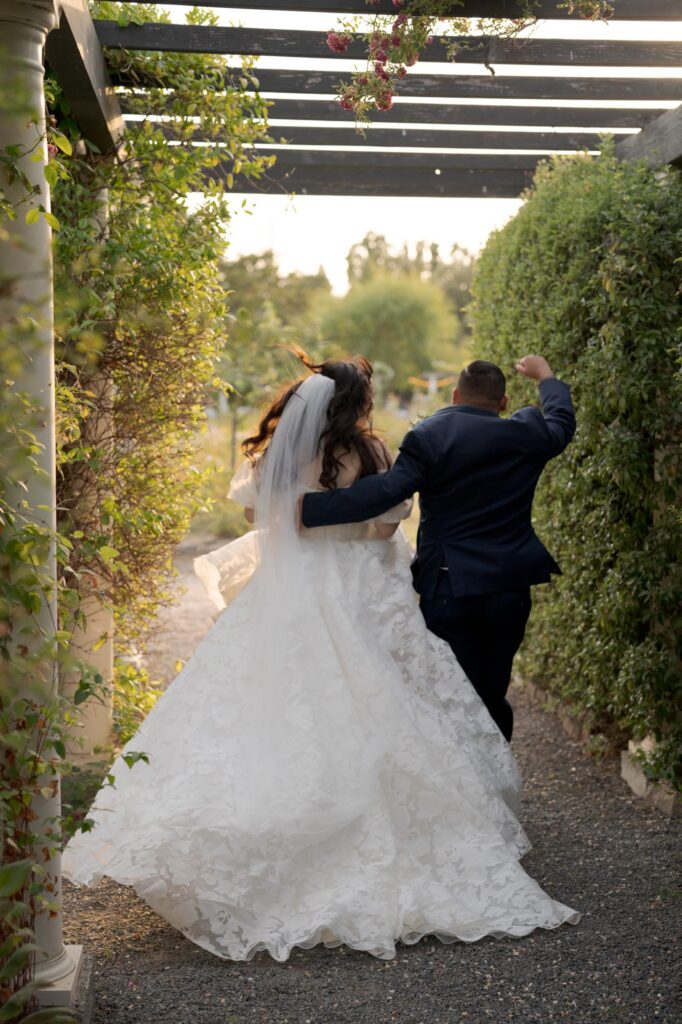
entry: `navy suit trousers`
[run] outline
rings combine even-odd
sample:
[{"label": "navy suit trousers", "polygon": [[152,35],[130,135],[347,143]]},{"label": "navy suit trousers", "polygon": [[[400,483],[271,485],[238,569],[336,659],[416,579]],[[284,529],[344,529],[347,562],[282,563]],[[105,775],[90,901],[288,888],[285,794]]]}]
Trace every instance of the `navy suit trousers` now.
[{"label": "navy suit trousers", "polygon": [[420,606],[428,628],[434,633],[449,643],[459,663],[481,698],[506,739],[511,740],[513,725],[513,710],[505,698],[511,677],[513,659],[522,641],[531,608],[530,588],[526,587],[475,595],[453,596],[446,572],[441,572],[434,597],[421,597]]}]

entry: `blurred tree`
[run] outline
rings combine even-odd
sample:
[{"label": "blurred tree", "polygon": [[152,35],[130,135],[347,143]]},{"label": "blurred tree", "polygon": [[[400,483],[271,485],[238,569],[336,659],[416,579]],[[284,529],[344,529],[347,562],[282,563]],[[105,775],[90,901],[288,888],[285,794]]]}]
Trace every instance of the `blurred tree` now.
[{"label": "blurred tree", "polygon": [[372,360],[387,364],[394,372],[392,386],[401,394],[411,393],[410,377],[435,369],[453,369],[457,362],[457,353],[461,330],[444,290],[433,282],[421,279],[416,274],[397,276],[384,271],[373,274],[350,289],[347,295],[330,305],[322,323],[324,337],[329,342],[348,352],[360,352]]},{"label": "blurred tree", "polygon": [[369,231],[362,241],[352,246],[347,257],[349,283],[351,287],[369,280],[377,274],[396,276],[411,275],[438,285],[445,292],[460,323],[460,336],[469,335],[469,329],[464,312],[471,298],[471,283],[475,259],[474,255],[456,243],[451,248],[447,259],[442,256],[439,244],[417,241],[412,255],[406,243],[399,251],[392,251],[385,237]]},{"label": "blurred tree", "polygon": [[322,310],[330,299],[331,291],[329,282],[322,268],[315,274],[292,273],[282,277],[272,250],[260,254],[249,254],[221,265],[221,273],[230,308],[228,338],[217,369],[218,376],[229,386],[229,404],[232,422],[230,464],[233,469],[237,455],[237,432],[240,407],[259,405],[267,401],[273,391],[286,376],[299,372],[298,364],[294,364],[286,348],[294,342],[318,357]]}]

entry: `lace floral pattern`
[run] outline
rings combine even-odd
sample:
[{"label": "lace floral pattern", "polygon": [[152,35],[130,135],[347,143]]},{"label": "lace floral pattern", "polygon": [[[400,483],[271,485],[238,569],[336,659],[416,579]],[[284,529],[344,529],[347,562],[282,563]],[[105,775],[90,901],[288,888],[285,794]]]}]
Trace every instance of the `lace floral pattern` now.
[{"label": "lace floral pattern", "polygon": [[[91,812],[96,828],[71,840],[64,853],[64,873],[76,883],[94,885],[104,874],[133,887],[148,904],[194,942],[221,957],[244,961],[261,949],[284,961],[294,947],[345,944],[383,958],[394,957],[396,940],[411,944],[427,933],[447,941],[518,935],[578,920],[579,914],[549,897],[518,864],[530,845],[517,818],[521,785],[513,754],[445,644],[426,630],[410,581],[409,548],[400,531],[389,541],[372,536],[366,524],[309,531],[303,546],[302,586],[291,597],[298,627],[278,654],[279,677],[262,681],[254,653],[274,636],[271,623],[253,620],[258,573],[237,594],[131,741],[130,748],[147,752],[151,763],[115,764],[116,788],[102,789]],[[253,570],[253,552],[244,556]]]}]

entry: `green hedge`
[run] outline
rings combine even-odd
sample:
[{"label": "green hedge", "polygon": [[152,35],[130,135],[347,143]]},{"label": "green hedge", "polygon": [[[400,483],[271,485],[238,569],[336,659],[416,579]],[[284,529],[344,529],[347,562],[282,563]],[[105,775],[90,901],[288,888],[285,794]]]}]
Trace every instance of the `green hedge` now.
[{"label": "green hedge", "polygon": [[[535,591],[535,609],[520,658],[520,672],[576,707],[615,745],[651,733],[659,743],[646,765],[651,776],[681,783],[682,693],[679,641],[682,606],[678,557],[682,546],[680,430],[682,415],[680,283],[682,267],[682,176],[678,171],[617,162],[609,143],[598,161],[587,157],[560,159],[541,167],[519,213],[489,240],[477,266],[471,310],[476,356],[495,360],[509,372],[519,354],[536,351],[547,356],[557,373],[572,386],[578,421],[577,436],[564,454],[547,468],[535,504],[535,527],[562,564],[564,577]],[[511,373],[510,390],[514,407],[535,399],[531,385]]]}]

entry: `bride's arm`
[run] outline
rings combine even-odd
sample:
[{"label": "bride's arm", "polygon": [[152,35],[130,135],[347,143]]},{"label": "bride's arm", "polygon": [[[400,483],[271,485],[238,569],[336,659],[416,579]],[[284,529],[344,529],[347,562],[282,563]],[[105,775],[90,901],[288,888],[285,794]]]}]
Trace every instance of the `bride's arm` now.
[{"label": "bride's arm", "polygon": [[381,537],[385,539],[391,537],[396,531],[401,522],[407,519],[411,515],[414,502],[414,499],[410,498],[403,501],[390,509],[382,515],[373,519],[372,524],[376,533]]},{"label": "bride's arm", "polygon": [[386,539],[390,538],[397,530],[400,522],[390,523],[375,522],[373,524],[375,532],[382,538]]}]

